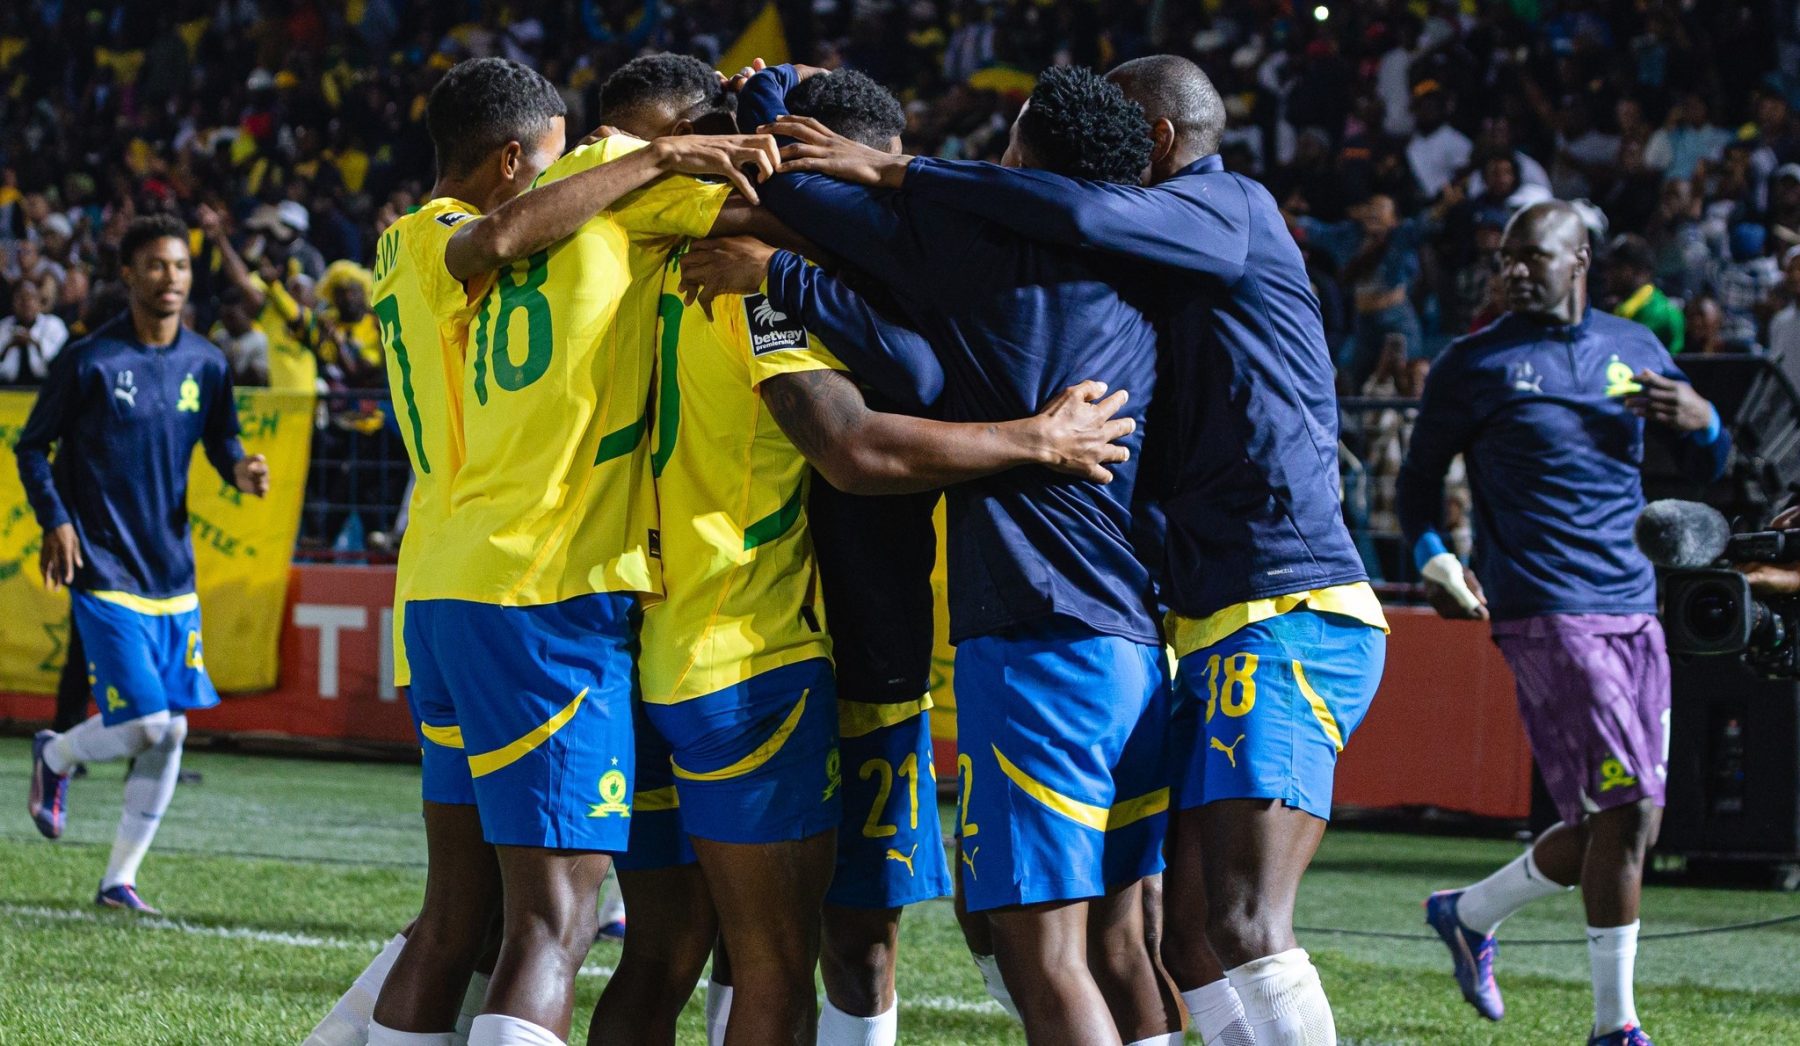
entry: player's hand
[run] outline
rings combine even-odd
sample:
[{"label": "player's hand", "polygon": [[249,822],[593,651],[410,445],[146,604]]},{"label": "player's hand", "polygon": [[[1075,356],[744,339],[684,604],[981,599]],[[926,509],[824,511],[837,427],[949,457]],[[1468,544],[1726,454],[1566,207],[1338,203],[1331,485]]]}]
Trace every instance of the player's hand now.
[{"label": "player's hand", "polygon": [[1643,387],[1641,392],[1625,400],[1628,409],[1647,420],[1671,426],[1683,432],[1703,431],[1712,424],[1712,406],[1689,385],[1648,370],[1641,370],[1634,379]]},{"label": "player's hand", "polygon": [[750,295],[760,291],[767,275],[770,259],[777,249],[749,235],[703,239],[692,245],[681,260],[682,280],[680,290],[686,303],[692,305],[698,300],[710,318],[711,302],[720,294]]},{"label": "player's hand", "polygon": [[1422,581],[1427,600],[1440,617],[1451,620],[1486,620],[1490,617],[1484,592],[1475,574],[1465,566],[1463,570],[1464,580],[1469,589],[1479,601],[1480,605],[1473,609],[1467,609],[1453,596],[1448,588],[1428,579]]},{"label": "player's hand", "polygon": [[206,204],[199,204],[196,208],[196,218],[199,228],[207,238],[215,240],[219,239],[222,233],[223,224],[222,217],[214,210]]},{"label": "player's hand", "polygon": [[721,72],[720,77],[724,89],[734,93],[740,90],[753,76],[767,68],[765,61],[759,57],[752,60],[751,64],[742,68],[734,75],[726,78]]},{"label": "player's hand", "polygon": [[759,131],[792,138],[795,142],[781,149],[781,170],[815,172],[857,184],[877,187],[898,188],[903,184],[906,170],[913,157],[902,154],[893,154],[858,143],[833,132],[811,117],[783,115],[772,124],[761,127]]},{"label": "player's hand", "polygon": [[260,498],[266,494],[270,487],[269,472],[265,457],[260,454],[248,456],[238,461],[234,467],[234,483],[238,490]]},{"label": "player's hand", "polygon": [[54,528],[45,534],[40,552],[40,565],[45,588],[52,592],[63,586],[72,584],[76,570],[84,565],[75,528],[70,522]]},{"label": "player's hand", "polygon": [[1114,417],[1128,402],[1128,392],[1122,389],[1108,396],[1106,383],[1087,381],[1061,391],[1037,416],[1025,422],[1039,462],[1055,471],[1099,484],[1110,484],[1114,473],[1106,466],[1129,461],[1129,450],[1117,443],[1136,431],[1134,419]]},{"label": "player's hand", "polygon": [[651,144],[663,170],[692,175],[704,175],[726,178],[752,205],[760,202],[754,186],[772,176],[781,166],[781,159],[773,137],[765,134],[742,135],[677,135],[660,138]]}]

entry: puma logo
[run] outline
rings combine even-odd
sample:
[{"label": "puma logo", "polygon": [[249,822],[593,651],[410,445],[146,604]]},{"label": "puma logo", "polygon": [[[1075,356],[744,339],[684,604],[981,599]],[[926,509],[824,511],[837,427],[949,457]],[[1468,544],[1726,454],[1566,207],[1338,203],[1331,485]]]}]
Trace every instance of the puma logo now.
[{"label": "puma logo", "polygon": [[974,858],[979,852],[979,845],[971,850],[963,850],[960,854],[961,861],[970,869],[970,874],[972,879],[978,879],[975,866]]},{"label": "puma logo", "polygon": [[916,842],[907,853],[903,854],[894,848],[888,848],[885,853],[885,859],[903,863],[908,870],[909,877],[916,875],[913,862],[918,846]]},{"label": "puma logo", "polygon": [[1236,769],[1235,750],[1242,742],[1247,735],[1240,733],[1239,737],[1229,746],[1225,745],[1216,737],[1210,739],[1210,747],[1224,753],[1227,757],[1233,769]]},{"label": "puma logo", "polygon": [[113,391],[114,396],[127,403],[128,406],[135,408],[135,396],[137,391],[135,387],[115,387]]}]

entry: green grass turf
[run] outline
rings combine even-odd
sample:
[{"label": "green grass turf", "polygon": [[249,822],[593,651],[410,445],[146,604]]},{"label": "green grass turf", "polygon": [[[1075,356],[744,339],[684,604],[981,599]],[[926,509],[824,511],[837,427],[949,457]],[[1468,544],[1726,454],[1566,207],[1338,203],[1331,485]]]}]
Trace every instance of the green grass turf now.
[{"label": "green grass turf", "polygon": [[[169,914],[157,921],[98,911],[90,905],[117,815],[121,766],[102,766],[72,787],[70,832],[55,845],[38,838],[22,808],[28,781],[28,745],[0,740],[0,795],[17,804],[0,821],[0,1043],[296,1043],[390,935],[413,914],[422,885],[422,845],[414,768],[191,753],[187,765],[206,774],[203,784],[181,787],[140,880],[145,896]],[[1480,1023],[1456,994],[1436,940],[1378,940],[1315,932],[1301,934],[1319,964],[1345,1043],[1582,1043],[1589,1012],[1586,956],[1576,898],[1554,898],[1515,916],[1506,927],[1500,967],[1510,1013],[1502,1025]],[[1800,1042],[1800,923],[1723,935],[1644,943],[1639,965],[1639,1010],[1661,1045]],[[1419,901],[1427,891],[1477,879],[1519,851],[1507,842],[1333,831],[1302,890],[1302,925],[1420,934]],[[908,912],[901,953],[902,1041],[911,1044],[995,1044],[1021,1041],[1016,1028],[985,997],[945,901]],[[1647,934],[1775,917],[1800,912],[1800,899],[1774,893],[1651,887],[1644,902]],[[618,946],[596,944],[580,982],[576,1042]],[[683,1042],[702,1040],[698,998],[684,1015]],[[1566,939],[1567,944],[1505,947],[1505,939]]]}]

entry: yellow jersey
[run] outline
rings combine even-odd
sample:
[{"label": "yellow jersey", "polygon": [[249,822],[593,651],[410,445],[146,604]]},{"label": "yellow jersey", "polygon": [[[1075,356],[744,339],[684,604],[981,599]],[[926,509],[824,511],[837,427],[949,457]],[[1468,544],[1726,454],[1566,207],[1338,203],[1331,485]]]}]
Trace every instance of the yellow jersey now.
[{"label": "yellow jersey", "polygon": [[465,287],[445,267],[445,248],[456,228],[481,213],[472,206],[450,198],[436,198],[396,221],[378,239],[372,314],[379,327],[391,397],[415,478],[408,506],[408,527],[399,553],[394,600],[393,645],[397,686],[410,685],[410,668],[402,641],[405,603],[413,589],[423,548],[433,542],[449,512],[450,481],[462,458],[459,383],[469,324],[477,301],[492,277],[485,276]]},{"label": "yellow jersey", "polygon": [[[668,253],[685,238],[706,235],[723,206],[730,187],[671,175],[628,194],[562,241],[498,273],[476,308],[461,376],[463,459],[452,482],[449,517],[421,567],[411,599],[447,598],[510,606],[542,605],[600,592],[661,593],[657,508],[650,475],[647,415],[661,270]],[[643,141],[617,135],[577,148],[547,169],[539,184],[558,180],[643,148]]]},{"label": "yellow jersey", "polygon": [[1164,631],[1175,657],[1180,658],[1218,643],[1241,629],[1303,607],[1350,618],[1386,633],[1389,629],[1379,600],[1368,582],[1356,582],[1322,589],[1310,590],[1235,604],[1202,618],[1190,618],[1171,612],[1166,616]]},{"label": "yellow jersey", "polygon": [[845,367],[798,324],[773,309],[765,295],[721,296],[713,301],[711,319],[698,305],[685,307],[679,293],[679,250],[664,268],[658,318],[658,383],[651,460],[662,523],[664,601],[646,608],[641,634],[640,681],[645,701],[667,705],[717,692],[765,672],[831,653],[822,618],[816,565],[804,510],[811,467],[778,425],[757,391],[762,381],[779,374]]},{"label": "yellow jersey", "polygon": [[312,343],[316,336],[315,317],[296,300],[279,280],[271,284],[254,274],[249,278],[264,293],[264,304],[255,321],[269,341],[270,387],[277,390],[311,392],[316,390],[318,366]]}]

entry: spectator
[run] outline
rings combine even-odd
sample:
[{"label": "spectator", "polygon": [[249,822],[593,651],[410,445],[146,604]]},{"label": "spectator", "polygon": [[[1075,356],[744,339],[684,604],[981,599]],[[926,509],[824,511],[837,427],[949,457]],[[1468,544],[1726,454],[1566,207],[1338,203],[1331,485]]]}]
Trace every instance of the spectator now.
[{"label": "spectator", "polygon": [[1341,281],[1352,289],[1356,320],[1348,357],[1342,361],[1351,387],[1360,387],[1377,366],[1381,351],[1392,334],[1403,338],[1409,359],[1424,355],[1424,342],[1418,316],[1410,296],[1421,271],[1420,248],[1425,237],[1435,231],[1446,210],[1460,200],[1460,190],[1450,185],[1431,212],[1402,222],[1391,197],[1380,194],[1350,208],[1351,220],[1331,224],[1300,215],[1294,221],[1308,243],[1332,254],[1338,263]]},{"label": "spectator", "polygon": [[1800,163],[1785,163],[1775,170],[1771,179],[1768,196],[1767,221],[1771,241],[1776,249],[1783,252],[1800,245]]},{"label": "spectator", "polygon": [[12,315],[0,320],[0,386],[34,386],[42,383],[48,373],[51,362],[61,350],[68,339],[69,333],[64,321],[44,307],[44,298],[38,284],[26,280],[17,284],[12,296]]},{"label": "spectator", "polygon": [[1791,372],[1800,366],[1800,246],[1788,248],[1784,257],[1785,297],[1786,305],[1770,319],[1768,345],[1769,353],[1784,369]]},{"label": "spectator", "polygon": [[1722,337],[1723,313],[1716,298],[1704,294],[1688,300],[1684,312],[1685,342],[1687,355],[1712,355],[1734,351]]},{"label": "spectator", "polygon": [[225,353],[230,365],[235,386],[269,386],[269,342],[266,334],[257,327],[242,294],[226,299],[221,308],[219,319],[209,336]]},{"label": "spectator", "polygon": [[1447,332],[1466,333],[1485,325],[1505,309],[1500,299],[1502,290],[1500,283],[1500,249],[1504,228],[1504,224],[1485,216],[1476,220],[1473,235],[1474,249],[1465,262],[1453,272],[1446,308],[1444,325]]},{"label": "spectator", "polygon": [[25,282],[34,284],[46,300],[54,301],[58,297],[60,286],[67,274],[63,267],[43,255],[40,241],[35,239],[18,240],[12,260],[0,274],[10,286]]},{"label": "spectator", "polygon": [[1690,181],[1677,179],[1661,183],[1657,207],[1646,228],[1646,237],[1655,257],[1654,281],[1676,298],[1688,299],[1710,286],[1716,266],[1714,257],[1706,242],[1701,221],[1701,200],[1693,191]]},{"label": "spectator", "polygon": [[77,265],[69,269],[62,286],[55,313],[73,333],[86,334],[86,328],[76,331],[80,320],[88,306],[91,289],[89,271],[85,266]]},{"label": "spectator", "polygon": [[1416,130],[1406,148],[1406,156],[1415,179],[1427,198],[1435,198],[1468,163],[1473,152],[1473,144],[1470,139],[1448,123],[1449,101],[1439,82],[1427,79],[1414,87],[1412,106]]},{"label": "spectator", "polygon": [[1692,178],[1700,161],[1717,159],[1732,136],[1729,131],[1711,124],[1708,103],[1699,92],[1689,92],[1671,108],[1664,125],[1651,136],[1645,148],[1645,160],[1648,165],[1661,171],[1665,179]]},{"label": "spectator", "polygon": [[311,224],[307,209],[296,200],[283,200],[278,204],[261,206],[246,223],[247,228],[263,234],[249,249],[250,257],[267,255],[314,280],[322,278],[326,265],[324,257],[305,237]]},{"label": "spectator", "polygon": [[1657,287],[1654,281],[1654,255],[1647,241],[1633,234],[1622,234],[1611,243],[1606,256],[1606,287],[1614,314],[1634,320],[1649,328],[1673,355],[1683,352],[1685,337],[1685,323],[1682,310]]},{"label": "spectator", "polygon": [[1745,220],[1730,227],[1730,260],[1721,270],[1715,286],[1723,316],[1721,339],[1735,351],[1752,351],[1758,341],[1760,313],[1765,300],[1782,279],[1779,265],[1765,250],[1767,235],[1763,226]]},{"label": "spectator", "polygon": [[1562,199],[1592,198],[1596,194],[1595,186],[1609,183],[1617,166],[1621,137],[1617,134],[1608,134],[1594,126],[1592,109],[1585,98],[1575,97],[1566,101],[1560,115],[1560,125],[1556,137],[1556,150],[1550,173],[1550,186],[1555,197]]}]

